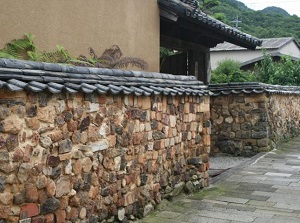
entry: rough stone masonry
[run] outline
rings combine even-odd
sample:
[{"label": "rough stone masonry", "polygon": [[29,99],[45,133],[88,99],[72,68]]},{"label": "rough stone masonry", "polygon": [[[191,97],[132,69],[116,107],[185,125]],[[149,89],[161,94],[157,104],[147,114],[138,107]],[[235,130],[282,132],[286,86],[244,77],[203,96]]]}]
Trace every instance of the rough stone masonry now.
[{"label": "rough stone masonry", "polygon": [[[299,112],[300,106],[299,87],[267,85],[259,83],[244,83],[242,84],[236,83],[225,85],[216,85],[212,86],[212,90],[217,94],[211,98],[212,137],[212,143],[211,154],[222,153],[227,153],[239,156],[252,156],[260,152],[268,151],[275,147],[276,145],[300,134],[300,119]],[[225,89],[221,94],[217,88]]]},{"label": "rough stone masonry", "polygon": [[130,219],[142,217],[164,198],[176,195],[183,189],[191,192],[208,185],[208,177],[210,142],[210,103],[209,96],[169,96],[157,95],[145,96],[77,93],[72,95],[67,93],[53,94],[45,92],[37,93],[26,91],[14,92],[2,89],[0,95],[0,222],[100,222],[104,220],[108,222],[126,222]]}]

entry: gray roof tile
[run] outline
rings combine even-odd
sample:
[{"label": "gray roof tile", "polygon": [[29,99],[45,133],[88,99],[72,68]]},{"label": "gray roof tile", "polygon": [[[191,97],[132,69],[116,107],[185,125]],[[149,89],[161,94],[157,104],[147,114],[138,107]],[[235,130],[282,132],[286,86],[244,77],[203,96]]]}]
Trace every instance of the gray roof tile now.
[{"label": "gray roof tile", "polygon": [[198,4],[197,0],[158,0],[158,4],[162,7],[168,8],[173,11],[181,17],[186,18],[200,25],[208,26],[212,30],[216,31],[230,37],[224,40],[231,41],[228,39],[235,39],[240,41],[253,48],[257,46],[261,45],[262,41],[259,39],[248,34],[242,32],[226,24],[225,24],[218,20],[213,18],[199,10]]},{"label": "gray roof tile", "polygon": [[[260,47],[259,45],[256,49],[256,50],[269,49],[278,49],[293,41],[294,41],[295,44],[300,48],[300,47],[297,41],[292,37],[283,37],[281,38],[269,38],[261,39],[262,43]],[[248,49],[228,42],[224,42],[219,44],[215,47],[211,49],[212,52],[225,51],[241,51],[246,50]]]},{"label": "gray roof tile", "polygon": [[233,94],[237,94],[241,93],[250,94],[254,93],[256,94],[260,94],[264,92],[272,94],[300,94],[300,86],[289,86],[273,85],[255,82],[249,82],[245,83],[236,83],[214,84],[209,84],[208,89],[213,93],[212,96],[226,95]]},{"label": "gray roof tile", "polygon": [[19,91],[24,90],[36,92],[47,91],[54,93],[59,93],[65,91],[69,93],[75,93],[79,92],[107,94],[107,93],[118,94],[153,95],[157,94],[172,95],[180,95],[184,94],[189,95],[209,95],[210,93],[204,85],[193,76],[181,76],[151,72],[139,71],[133,71],[115,70],[96,68],[83,68],[74,66],[27,61],[6,59],[0,59],[0,88],[6,88],[12,91]]}]

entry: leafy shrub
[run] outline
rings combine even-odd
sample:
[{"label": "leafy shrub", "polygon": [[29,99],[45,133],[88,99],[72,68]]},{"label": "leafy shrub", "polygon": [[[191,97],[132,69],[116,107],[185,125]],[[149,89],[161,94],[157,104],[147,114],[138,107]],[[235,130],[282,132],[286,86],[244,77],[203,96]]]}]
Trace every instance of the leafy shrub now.
[{"label": "leafy shrub", "polygon": [[256,80],[256,79],[253,73],[242,71],[240,68],[240,62],[228,59],[227,59],[220,62],[215,70],[212,71],[211,82],[212,83],[220,83],[239,82],[251,82]]},{"label": "leafy shrub", "polygon": [[297,86],[300,85],[300,61],[293,61],[291,57],[282,57],[279,62],[275,62],[270,55],[267,55],[264,51],[264,58],[261,62],[260,65],[256,63],[255,70],[258,80],[264,83],[273,84],[284,85],[288,85],[292,86],[293,85]]},{"label": "leafy shrub", "polygon": [[139,58],[131,57],[122,57],[122,52],[118,45],[114,45],[102,53],[101,56],[97,56],[94,50],[90,46],[89,51],[90,57],[88,57],[81,55],[76,58],[70,55],[68,51],[64,47],[57,45],[56,47],[57,49],[53,51],[42,51],[38,49],[35,45],[33,41],[35,35],[27,34],[23,37],[25,38],[13,40],[5,45],[4,49],[0,49],[0,58],[19,59],[30,60],[35,61],[57,63],[62,63],[75,65],[80,66],[92,67],[105,68],[127,68],[129,65],[137,67],[143,70],[149,69],[147,62]]}]

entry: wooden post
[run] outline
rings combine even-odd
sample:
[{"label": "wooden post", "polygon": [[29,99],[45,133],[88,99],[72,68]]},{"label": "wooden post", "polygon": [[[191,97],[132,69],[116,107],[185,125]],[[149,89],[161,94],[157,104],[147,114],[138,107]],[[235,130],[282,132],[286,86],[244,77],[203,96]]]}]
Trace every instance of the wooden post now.
[{"label": "wooden post", "polygon": [[195,50],[191,50],[189,51],[188,52],[188,74],[191,75],[195,76],[198,80],[203,81],[207,85],[210,79],[210,55],[209,50],[206,52]]}]

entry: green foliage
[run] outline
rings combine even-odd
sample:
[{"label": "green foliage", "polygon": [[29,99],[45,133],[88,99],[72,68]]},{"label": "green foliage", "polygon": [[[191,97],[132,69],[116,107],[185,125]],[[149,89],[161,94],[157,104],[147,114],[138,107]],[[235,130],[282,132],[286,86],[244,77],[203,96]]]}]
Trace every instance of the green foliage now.
[{"label": "green foliage", "polygon": [[173,50],[163,47],[160,47],[160,58],[170,56],[175,54]]},{"label": "green foliage", "polygon": [[209,12],[213,15],[217,13],[224,13],[227,19],[224,21],[229,25],[234,26],[233,19],[238,15],[242,22],[238,25],[241,27],[241,31],[245,32],[260,38],[284,37],[291,36],[299,40],[300,38],[300,26],[299,28],[300,18],[294,14],[293,16],[284,14],[283,11],[277,8],[276,10],[269,10],[255,11],[246,7],[243,3],[235,0],[222,0],[219,5],[214,6],[209,9]]},{"label": "green foliage", "polygon": [[29,60],[36,61],[44,62],[59,63],[64,63],[68,62],[71,58],[71,57],[68,52],[64,49],[64,47],[57,45],[57,50],[53,51],[42,52],[36,51],[27,51],[27,54],[29,58]]},{"label": "green foliage", "polygon": [[290,16],[288,12],[281,8],[273,6],[269,6],[271,7],[264,8],[263,10],[260,10],[265,13],[275,13],[282,14],[284,16]]},{"label": "green foliage", "polygon": [[143,60],[139,58],[131,57],[122,57],[122,53],[119,46],[115,45],[110,48],[105,50],[99,58],[91,47],[89,48],[90,58],[82,55],[76,58],[72,57],[69,53],[64,47],[57,45],[56,47],[57,49],[53,51],[42,51],[38,49],[35,45],[33,41],[34,37],[32,34],[26,34],[24,38],[11,41],[10,43],[6,44],[4,48],[0,50],[0,58],[20,59],[44,62],[59,63],[71,64],[79,66],[97,67],[106,68],[127,68],[130,64],[130,66],[134,66],[144,70],[148,68],[148,64]]},{"label": "green foliage", "polygon": [[300,86],[300,60],[294,61],[289,57],[283,57],[278,61],[273,61],[272,57],[264,52],[264,58],[260,63],[255,65],[254,73],[247,72],[240,70],[240,64],[238,61],[230,60],[224,60],[219,63],[217,68],[212,71],[211,83],[219,83],[242,82],[251,82],[258,81],[264,83],[277,85]]},{"label": "green foliage", "polygon": [[258,80],[264,83],[273,84],[283,85],[298,86],[300,85],[300,61],[294,61],[289,57],[282,57],[280,61],[279,62],[275,62],[273,61],[271,56],[264,53],[264,58],[261,63],[260,65],[256,65],[255,70]]},{"label": "green foliage", "polygon": [[35,51],[36,49],[36,48],[33,42],[34,35],[30,34],[25,34],[23,39],[15,39],[10,42],[6,44],[4,48],[0,50],[0,57],[10,58],[11,59],[15,58],[16,59],[20,59],[25,56],[27,51]]},{"label": "green foliage", "polygon": [[226,21],[226,15],[223,13],[215,13],[213,16],[214,18],[225,23],[226,23],[227,19]]},{"label": "green foliage", "polygon": [[199,4],[199,8],[205,12],[209,12],[212,7],[215,6],[216,6],[220,4],[220,0],[198,0]]},{"label": "green foliage", "polygon": [[252,73],[243,71],[240,68],[240,62],[228,59],[227,59],[220,62],[215,70],[212,71],[211,82],[212,83],[220,83],[239,82],[251,82],[256,80],[255,76]]}]

